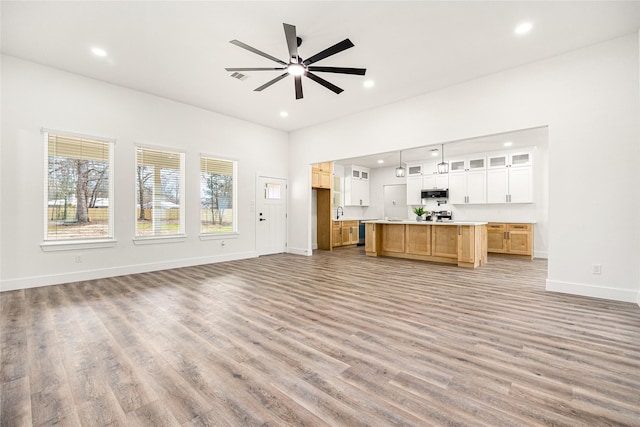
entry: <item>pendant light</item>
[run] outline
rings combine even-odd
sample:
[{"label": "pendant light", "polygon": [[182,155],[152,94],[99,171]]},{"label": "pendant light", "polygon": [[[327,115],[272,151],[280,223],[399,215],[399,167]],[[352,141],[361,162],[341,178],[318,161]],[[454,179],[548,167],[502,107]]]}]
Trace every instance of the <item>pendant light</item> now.
[{"label": "pendant light", "polygon": [[402,156],[401,158],[402,153],[400,150],[400,161],[399,168],[398,166],[395,170],[396,177],[400,178],[405,177],[405,168],[402,167]]},{"label": "pendant light", "polygon": [[437,170],[438,174],[445,174],[449,172],[449,167],[448,163],[444,162],[444,146],[443,143],[441,147],[442,155],[442,162],[437,164]]}]

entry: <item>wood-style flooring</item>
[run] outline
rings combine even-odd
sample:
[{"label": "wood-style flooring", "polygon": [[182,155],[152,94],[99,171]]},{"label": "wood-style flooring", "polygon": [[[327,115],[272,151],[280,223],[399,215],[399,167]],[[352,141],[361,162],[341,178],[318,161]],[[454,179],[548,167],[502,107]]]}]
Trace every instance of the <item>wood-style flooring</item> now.
[{"label": "wood-style flooring", "polygon": [[487,265],[474,270],[409,260],[365,257],[362,248],[347,248],[306,256],[283,255],[1,293],[1,426],[361,426],[481,426],[581,426],[640,425],[640,309],[638,305],[545,292],[546,261],[491,256]]}]

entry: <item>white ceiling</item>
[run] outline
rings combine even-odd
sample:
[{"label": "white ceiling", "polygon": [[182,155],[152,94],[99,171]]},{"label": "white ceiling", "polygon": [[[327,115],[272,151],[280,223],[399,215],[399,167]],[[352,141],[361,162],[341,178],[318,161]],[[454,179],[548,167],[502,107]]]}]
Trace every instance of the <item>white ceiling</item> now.
[{"label": "white ceiling", "polygon": [[[640,26],[640,1],[571,1],[423,2],[379,1],[217,2],[148,1],[113,2],[1,1],[1,45],[3,53],[282,130],[291,131],[376,107],[637,31]],[[244,82],[231,78],[224,67],[264,67],[277,66],[274,62],[230,44],[229,40],[236,39],[284,60],[288,57],[282,23],[294,24],[304,41],[299,50],[301,57],[308,57],[346,38],[355,43],[354,47],[315,64],[367,68],[367,77],[323,73],[318,74],[346,90],[339,96],[308,79],[303,80],[304,100],[295,100],[293,82],[290,76],[261,92],[252,90],[278,75],[278,71],[251,72]],[[533,30],[525,36],[514,35],[515,26],[524,21],[533,22]],[[89,50],[96,45],[109,53],[106,58],[95,57]],[[376,81],[373,89],[365,89],[362,84],[367,78]],[[289,117],[280,118],[279,111],[288,111]]]}]

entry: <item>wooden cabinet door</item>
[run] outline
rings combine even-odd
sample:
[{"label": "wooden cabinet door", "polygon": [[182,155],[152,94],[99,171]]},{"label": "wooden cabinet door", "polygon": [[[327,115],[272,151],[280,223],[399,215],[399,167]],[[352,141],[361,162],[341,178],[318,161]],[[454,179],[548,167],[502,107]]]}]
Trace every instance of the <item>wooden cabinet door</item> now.
[{"label": "wooden cabinet door", "polygon": [[457,230],[457,226],[451,225],[431,225],[432,233],[432,256],[437,256],[451,258],[458,258],[457,242],[458,240]]},{"label": "wooden cabinet door", "polygon": [[318,183],[317,187],[322,188],[331,188],[331,182],[332,174],[327,172],[320,172],[318,175]]},{"label": "wooden cabinet door", "polygon": [[350,227],[350,243],[353,244],[358,244],[359,242],[359,224],[356,223],[356,224]]},{"label": "wooden cabinet door", "polygon": [[489,223],[487,226],[487,240],[488,252],[497,253],[504,253],[507,251],[506,242],[506,225],[499,223]]},{"label": "wooden cabinet door", "polygon": [[520,255],[533,256],[532,233],[532,224],[508,224],[507,231],[508,229],[507,249],[508,253]]},{"label": "wooden cabinet door", "polygon": [[315,170],[313,171],[312,172],[312,188],[318,188],[320,184],[320,175],[319,171]]},{"label": "wooden cabinet door", "polygon": [[338,220],[333,222],[332,231],[332,235],[333,247],[341,246],[342,244],[342,233],[341,235],[342,228],[341,224]]},{"label": "wooden cabinet door", "polygon": [[364,226],[366,227],[365,234],[365,252],[373,254],[377,253],[377,228],[375,223],[369,223]]},{"label": "wooden cabinet door", "polygon": [[406,253],[420,255],[431,255],[431,225],[406,225]]},{"label": "wooden cabinet door", "polygon": [[458,236],[457,240],[458,256],[458,261],[461,262],[475,263],[475,226],[458,226],[457,228]]},{"label": "wooden cabinet door", "polygon": [[405,249],[405,224],[385,224],[382,228],[382,240],[381,244],[383,252],[396,252],[403,253]]}]

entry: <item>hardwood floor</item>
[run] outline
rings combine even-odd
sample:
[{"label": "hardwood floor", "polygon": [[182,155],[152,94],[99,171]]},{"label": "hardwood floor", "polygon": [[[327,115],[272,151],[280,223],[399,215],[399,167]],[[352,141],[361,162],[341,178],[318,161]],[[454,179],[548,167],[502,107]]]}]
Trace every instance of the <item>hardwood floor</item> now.
[{"label": "hardwood floor", "polygon": [[545,292],[546,262],[491,256],[487,265],[475,270],[409,260],[365,257],[362,248],[345,248],[308,257],[284,255],[1,293],[1,426],[237,426],[242,425],[293,426],[425,426],[446,425],[527,426],[640,425],[640,309],[637,305]]}]

